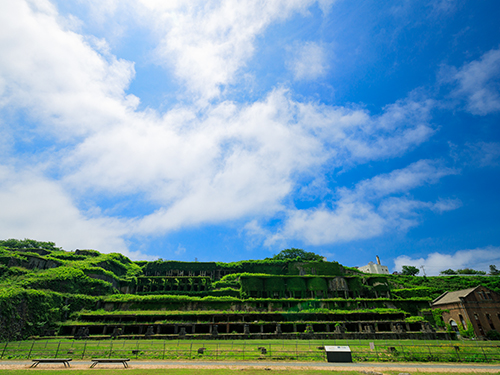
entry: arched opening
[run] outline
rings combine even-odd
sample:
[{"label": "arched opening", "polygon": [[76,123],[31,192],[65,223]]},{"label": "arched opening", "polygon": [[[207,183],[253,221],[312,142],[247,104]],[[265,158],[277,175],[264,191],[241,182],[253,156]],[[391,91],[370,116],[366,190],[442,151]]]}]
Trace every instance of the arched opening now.
[{"label": "arched opening", "polygon": [[457,323],[452,319],[450,319],[449,323],[453,330],[457,333],[459,333],[459,331]]}]

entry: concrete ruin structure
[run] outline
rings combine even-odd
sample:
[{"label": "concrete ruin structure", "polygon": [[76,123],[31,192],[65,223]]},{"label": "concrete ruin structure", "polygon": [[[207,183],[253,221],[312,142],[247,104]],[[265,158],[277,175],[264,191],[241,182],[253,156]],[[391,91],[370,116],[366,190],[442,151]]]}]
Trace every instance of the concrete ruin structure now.
[{"label": "concrete ruin structure", "polygon": [[[195,311],[182,314],[166,311],[161,314],[157,311],[150,314],[125,314],[121,313],[89,314],[80,314],[78,323],[73,322],[61,325],[59,337],[67,339],[79,339],[91,337],[95,339],[105,339],[109,337],[125,339],[160,339],[164,340],[187,339],[209,340],[214,338],[227,339],[339,339],[357,340],[359,339],[388,340],[410,339],[415,340],[448,340],[453,337],[447,332],[436,332],[426,321],[408,322],[406,313],[365,313],[361,312],[339,313],[300,313],[272,312],[255,314],[249,313],[231,313],[201,314]],[[87,332],[85,336],[81,334],[82,328]]]},{"label": "concrete ruin structure", "polygon": [[367,266],[358,267],[359,270],[365,273],[374,274],[389,274],[389,271],[387,266],[385,266],[381,265],[380,259],[377,255],[376,257],[377,263],[375,263],[370,261]]}]

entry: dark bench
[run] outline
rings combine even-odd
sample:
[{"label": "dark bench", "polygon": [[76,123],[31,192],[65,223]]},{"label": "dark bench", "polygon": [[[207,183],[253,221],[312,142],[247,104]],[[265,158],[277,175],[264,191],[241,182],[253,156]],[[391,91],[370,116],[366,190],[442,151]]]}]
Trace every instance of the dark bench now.
[{"label": "dark bench", "polygon": [[97,359],[91,359],[92,363],[93,362],[90,367],[91,368],[95,367],[98,363],[122,363],[126,369],[128,366],[127,362],[131,360],[128,358],[99,358]]},{"label": "dark bench", "polygon": [[29,367],[35,367],[40,363],[63,363],[65,367],[70,367],[70,366],[69,362],[73,360],[70,358],[45,358],[43,359],[33,359],[33,364]]}]

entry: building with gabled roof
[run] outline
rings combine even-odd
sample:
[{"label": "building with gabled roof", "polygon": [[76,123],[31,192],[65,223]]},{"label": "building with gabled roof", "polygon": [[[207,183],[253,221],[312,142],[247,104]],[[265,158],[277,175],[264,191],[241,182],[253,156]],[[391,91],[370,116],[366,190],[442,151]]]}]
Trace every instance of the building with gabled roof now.
[{"label": "building with gabled roof", "polygon": [[439,309],[444,310],[442,315],[444,322],[451,325],[454,330],[458,332],[458,327],[467,328],[468,320],[474,328],[474,332],[477,337],[485,337],[490,330],[500,331],[500,295],[483,286],[479,286],[462,290],[444,293],[434,300],[431,305],[433,309]]}]

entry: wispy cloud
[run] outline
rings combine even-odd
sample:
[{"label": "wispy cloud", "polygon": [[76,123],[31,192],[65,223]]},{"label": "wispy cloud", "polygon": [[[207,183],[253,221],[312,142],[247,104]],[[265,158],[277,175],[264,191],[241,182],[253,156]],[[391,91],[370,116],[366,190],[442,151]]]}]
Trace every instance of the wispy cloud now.
[{"label": "wispy cloud", "polygon": [[500,143],[496,142],[478,142],[474,143],[470,143],[466,144],[465,152],[468,157],[469,161],[467,163],[480,166],[480,167],[493,166],[498,166],[500,163]]},{"label": "wispy cloud", "polygon": [[492,49],[481,56],[481,58],[464,65],[453,74],[449,79],[458,86],[452,91],[452,96],[457,98],[464,99],[466,103],[465,106],[466,110],[475,115],[486,115],[491,113],[500,111],[500,49]]},{"label": "wispy cloud", "polygon": [[425,184],[434,183],[444,176],[457,173],[455,171],[428,160],[422,160],[403,169],[360,182],[352,189],[340,188],[337,193],[339,198],[331,203],[331,207],[326,206],[303,210],[290,210],[286,212],[287,217],[283,226],[276,234],[257,230],[255,221],[250,224],[249,229],[252,233],[267,236],[266,242],[268,245],[288,239],[297,239],[313,245],[318,245],[342,242],[358,239],[365,239],[375,237],[393,230],[405,230],[418,224],[419,213],[423,210],[428,209],[440,212],[456,209],[460,203],[456,201],[439,201],[435,203],[419,201],[404,195],[412,189]]},{"label": "wispy cloud", "polygon": [[[165,32],[157,51],[160,61],[168,68],[172,68],[177,76],[185,83],[192,93],[197,95],[202,99],[211,99],[219,96],[222,87],[233,83],[238,72],[254,53],[255,38],[265,30],[271,23],[285,20],[295,13],[305,13],[316,0],[273,0],[262,3],[249,0],[241,1],[220,1],[168,2],[147,1],[143,0],[144,4],[155,12],[162,21],[160,25]],[[325,10],[332,1],[320,1],[320,5]]]},{"label": "wispy cloud", "polygon": [[326,56],[326,52],[323,46],[315,42],[308,42],[304,43],[297,43],[290,47],[290,53],[292,56],[287,65],[292,72],[296,80],[314,80],[326,74],[328,70],[328,65]]}]

